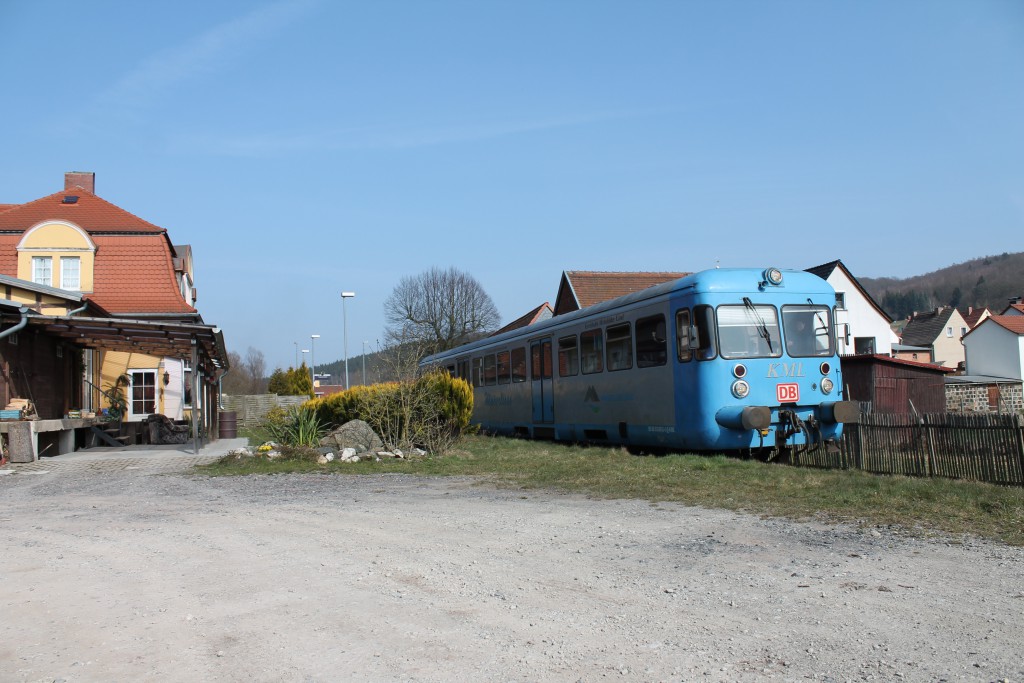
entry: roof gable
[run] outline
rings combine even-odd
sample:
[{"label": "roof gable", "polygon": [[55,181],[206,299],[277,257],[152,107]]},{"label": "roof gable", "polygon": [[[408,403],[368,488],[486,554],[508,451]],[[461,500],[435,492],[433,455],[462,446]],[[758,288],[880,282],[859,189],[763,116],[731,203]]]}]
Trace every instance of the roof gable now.
[{"label": "roof gable", "polygon": [[553,317],[553,309],[547,301],[541,305],[536,307],[527,313],[494,332],[490,336],[495,336],[499,334],[528,326],[540,321]]},{"label": "roof gable", "polygon": [[892,323],[893,319],[873,298],[857,279],[842,262],[841,260],[836,260],[831,262],[810,268],[806,269],[806,272],[811,273],[827,281],[834,271],[838,268],[853,285],[869,304],[872,308],[876,310],[887,322]]},{"label": "roof gable", "polygon": [[686,272],[613,272],[591,271],[564,271],[556,299],[554,315],[559,315],[590,306],[667,282],[677,280],[690,274]]}]

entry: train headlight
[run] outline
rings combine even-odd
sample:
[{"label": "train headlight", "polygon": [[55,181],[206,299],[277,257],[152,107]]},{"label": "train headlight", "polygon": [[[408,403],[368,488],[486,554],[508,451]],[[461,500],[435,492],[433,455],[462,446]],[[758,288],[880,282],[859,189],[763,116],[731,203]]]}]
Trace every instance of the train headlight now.
[{"label": "train headlight", "polygon": [[737,380],[732,385],[731,389],[734,396],[741,399],[746,397],[749,393],[749,384],[743,380]]},{"label": "train headlight", "polygon": [[828,375],[831,370],[831,365],[827,362],[822,362],[819,369],[822,375]]},{"label": "train headlight", "polygon": [[747,373],[746,367],[742,364],[736,364],[733,369],[733,373],[736,378],[743,378]]},{"label": "train headlight", "polygon": [[834,384],[832,380],[826,377],[822,379],[820,385],[821,389],[824,394],[830,394],[834,388]]},{"label": "train headlight", "polygon": [[783,278],[783,273],[777,268],[769,268],[765,270],[763,275],[767,283],[777,286],[782,284]]}]

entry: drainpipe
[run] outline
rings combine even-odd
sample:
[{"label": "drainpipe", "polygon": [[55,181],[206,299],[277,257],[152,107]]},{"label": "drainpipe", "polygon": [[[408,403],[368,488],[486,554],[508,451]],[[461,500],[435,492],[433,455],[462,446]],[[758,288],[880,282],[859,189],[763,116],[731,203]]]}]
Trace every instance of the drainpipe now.
[{"label": "drainpipe", "polygon": [[69,317],[74,315],[85,311],[88,307],[88,302],[78,308],[67,312],[67,316]]},{"label": "drainpipe", "polygon": [[0,332],[0,339],[5,338],[25,328],[29,321],[27,314],[29,310],[27,306],[19,306],[19,313],[21,316],[21,320],[12,327]]}]

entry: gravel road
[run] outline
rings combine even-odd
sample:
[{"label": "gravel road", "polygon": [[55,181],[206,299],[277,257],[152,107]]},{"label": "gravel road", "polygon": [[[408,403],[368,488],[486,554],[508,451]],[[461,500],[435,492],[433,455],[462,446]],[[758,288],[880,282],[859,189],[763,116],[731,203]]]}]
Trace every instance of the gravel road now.
[{"label": "gravel road", "polygon": [[922,540],[888,530],[801,523],[645,501],[604,501],[543,492],[498,490],[472,479],[434,479],[405,476],[290,475],[211,478],[166,469],[69,467],[0,477],[2,551],[0,681],[489,681],[1024,680],[1024,551],[981,541]]}]

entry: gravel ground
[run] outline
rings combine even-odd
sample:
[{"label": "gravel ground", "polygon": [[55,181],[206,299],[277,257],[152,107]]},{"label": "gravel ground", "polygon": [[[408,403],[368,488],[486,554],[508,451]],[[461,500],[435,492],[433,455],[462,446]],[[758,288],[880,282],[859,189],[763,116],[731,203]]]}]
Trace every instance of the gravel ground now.
[{"label": "gravel ground", "polygon": [[2,551],[0,681],[453,681],[483,681],[1024,680],[1024,551],[988,542],[922,540],[891,531],[802,523],[643,501],[596,501],[577,496],[495,489],[471,479],[430,479],[405,476],[290,475],[211,478],[146,468],[76,468],[0,477]]}]

